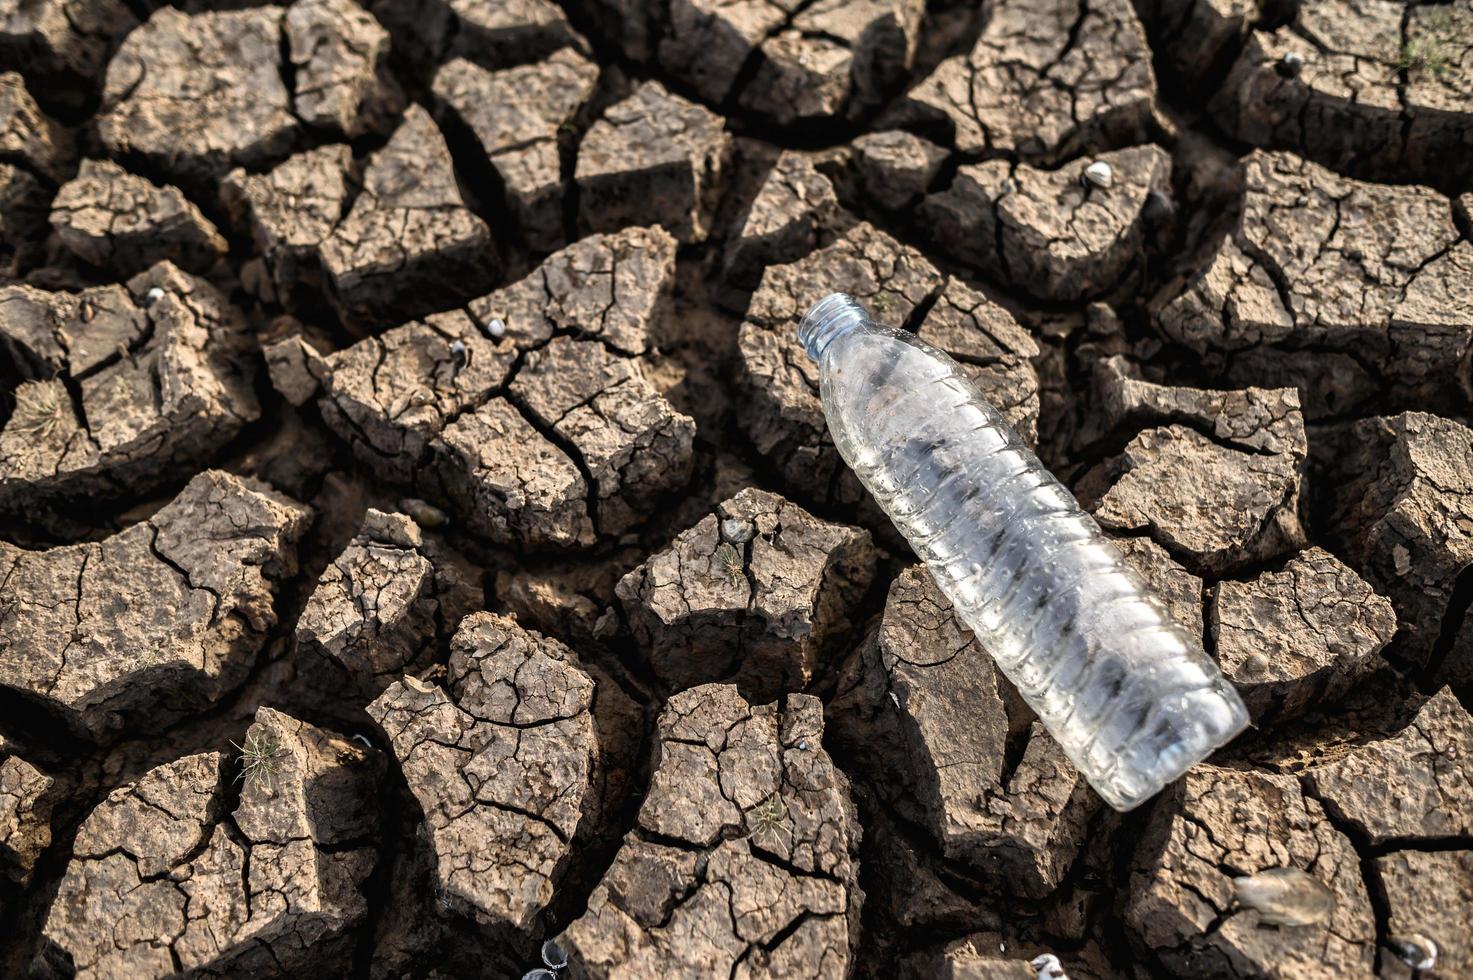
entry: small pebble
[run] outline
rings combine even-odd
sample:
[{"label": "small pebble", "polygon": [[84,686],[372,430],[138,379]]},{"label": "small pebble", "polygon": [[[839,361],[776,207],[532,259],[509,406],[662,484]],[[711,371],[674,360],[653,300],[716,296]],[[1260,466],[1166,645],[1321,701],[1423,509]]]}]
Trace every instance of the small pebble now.
[{"label": "small pebble", "polygon": [[1030,966],[1037,971],[1037,980],[1068,980],[1067,976],[1058,957],[1051,954],[1041,954],[1030,961]]},{"label": "small pebble", "polygon": [[723,539],[734,544],[744,543],[752,538],[754,531],[750,522],[739,519],[723,519],[720,528]]},{"label": "small pebble", "polygon": [[551,970],[539,967],[531,970],[523,975],[522,980],[556,980],[557,974]]},{"label": "small pebble", "polygon": [[1397,575],[1405,575],[1410,571],[1411,565],[1410,552],[1405,546],[1398,544],[1393,546],[1392,550],[1393,566]]},{"label": "small pebble", "polygon": [[1302,71],[1304,64],[1304,59],[1299,53],[1290,51],[1284,54],[1276,66],[1277,73],[1283,78],[1296,78]]},{"label": "small pebble", "polygon": [[796,747],[801,751],[807,751],[809,747],[808,740],[800,740]]},{"label": "small pebble", "polygon": [[461,339],[456,339],[449,345],[449,351],[453,360],[457,367],[464,367],[468,362],[467,348],[465,344]]},{"label": "small pebble", "polygon": [[502,319],[497,318],[491,320],[486,326],[486,333],[493,339],[498,339],[504,336],[506,332],[506,324]]},{"label": "small pebble", "polygon": [[1429,937],[1414,933],[1403,936],[1395,936],[1388,939],[1387,945],[1405,964],[1415,970],[1423,971],[1434,969],[1439,953],[1436,943]]},{"label": "small pebble", "polygon": [[1104,161],[1094,161],[1086,167],[1083,173],[1083,182],[1088,186],[1103,190],[1111,188],[1113,184],[1113,169],[1110,164]]},{"label": "small pebble", "polygon": [[1238,904],[1259,911],[1261,923],[1282,926],[1311,926],[1327,920],[1336,903],[1336,895],[1319,880],[1298,868],[1282,867],[1265,870],[1251,876],[1234,878],[1234,887]]},{"label": "small pebble", "polygon": [[373,745],[367,737],[361,734],[355,734],[351,736],[352,740],[358,742],[364,746],[365,748],[372,749]]},{"label": "small pebble", "polygon": [[165,293],[161,287],[156,286],[150,288],[145,295],[145,305],[151,305],[164,297]]}]

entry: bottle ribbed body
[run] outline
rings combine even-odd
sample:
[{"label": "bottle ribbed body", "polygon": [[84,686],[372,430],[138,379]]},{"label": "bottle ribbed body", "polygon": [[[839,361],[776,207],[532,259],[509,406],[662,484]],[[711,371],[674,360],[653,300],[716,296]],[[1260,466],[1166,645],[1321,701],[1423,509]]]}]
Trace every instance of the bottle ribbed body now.
[{"label": "bottle ribbed body", "polygon": [[1095,522],[1020,440],[950,357],[900,330],[874,326],[852,301],[846,312],[833,296],[815,308],[822,330],[806,317],[803,340],[819,363],[823,407],[838,451],[913,548],[968,625],[1096,791],[1117,810],[1135,807],[1242,730],[1249,718],[1240,698],[1195,638],[1175,623]]}]

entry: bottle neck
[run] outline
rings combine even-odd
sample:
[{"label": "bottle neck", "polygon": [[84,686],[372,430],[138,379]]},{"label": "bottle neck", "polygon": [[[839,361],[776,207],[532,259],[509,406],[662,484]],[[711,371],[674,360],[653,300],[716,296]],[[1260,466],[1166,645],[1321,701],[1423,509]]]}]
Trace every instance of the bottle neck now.
[{"label": "bottle neck", "polygon": [[817,363],[824,351],[835,339],[857,328],[869,327],[872,322],[866,309],[846,294],[833,293],[814,304],[803,317],[798,327],[798,337],[810,357]]}]

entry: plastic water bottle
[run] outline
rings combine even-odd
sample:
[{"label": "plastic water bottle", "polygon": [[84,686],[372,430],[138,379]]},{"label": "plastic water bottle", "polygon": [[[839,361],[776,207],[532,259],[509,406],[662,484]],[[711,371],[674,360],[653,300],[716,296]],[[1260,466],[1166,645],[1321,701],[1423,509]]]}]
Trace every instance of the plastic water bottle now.
[{"label": "plastic water bottle", "polygon": [[902,330],[873,324],[866,310],[844,294],[832,294],[812,307],[799,325],[799,338],[820,369],[822,406],[839,453],[903,534],[955,608],[1098,794],[1119,811],[1134,808],[1241,731],[1250,720],[1243,702],[1195,638],[1175,623],[1093,519],[1046,469],[949,356]]}]

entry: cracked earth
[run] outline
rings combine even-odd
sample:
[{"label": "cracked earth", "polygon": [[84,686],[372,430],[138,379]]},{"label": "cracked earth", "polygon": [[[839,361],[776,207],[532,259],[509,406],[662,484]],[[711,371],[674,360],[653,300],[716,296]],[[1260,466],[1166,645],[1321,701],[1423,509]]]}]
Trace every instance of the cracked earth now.
[{"label": "cracked earth", "polygon": [[[263,976],[515,979],[560,952],[569,978],[1040,978],[1040,955],[1071,979],[1461,977],[1473,970],[1473,11],[1471,0],[1014,0],[984,5],[954,0],[0,0],[0,976],[40,980]],[[794,327],[810,303],[839,289],[950,354],[1098,521],[1244,696],[1255,727],[1136,812],[1115,814],[1087,786],[840,460]],[[1246,897],[1248,879],[1299,882],[1280,907]]]}]

